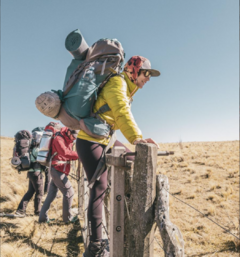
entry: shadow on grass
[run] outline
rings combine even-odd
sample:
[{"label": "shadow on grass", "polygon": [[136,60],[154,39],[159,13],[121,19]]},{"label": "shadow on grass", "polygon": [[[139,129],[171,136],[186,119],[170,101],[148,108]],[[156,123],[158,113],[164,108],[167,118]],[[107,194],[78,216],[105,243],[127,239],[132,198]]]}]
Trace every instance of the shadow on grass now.
[{"label": "shadow on grass", "polygon": [[11,209],[13,208],[4,207],[6,208],[1,208],[0,211],[0,213],[11,213],[16,211],[16,209]]},{"label": "shadow on grass", "polygon": [[[24,236],[21,234],[15,233],[11,233],[10,238],[4,241],[4,243],[7,243],[16,242],[20,240],[22,240],[21,244],[19,245],[25,244],[29,245],[34,251],[38,250],[37,251],[45,255],[46,256],[57,257],[61,257],[63,256],[53,253],[50,251],[40,246],[35,243],[28,237]],[[14,252],[13,253],[14,255]]]},{"label": "shadow on grass", "polygon": [[16,223],[7,222],[1,222],[0,225],[0,229],[8,228],[12,227],[10,228],[17,228],[20,227],[15,224]]},{"label": "shadow on grass", "polygon": [[67,237],[68,241],[67,250],[67,257],[75,257],[79,256],[80,252],[79,243],[83,243],[83,239],[81,235],[79,236],[77,236],[78,232],[82,230],[80,228],[80,224],[79,220],[76,222],[75,222],[72,228],[68,233]]},{"label": "shadow on grass", "polygon": [[[66,238],[56,238],[56,233],[57,235],[58,230],[62,225],[67,226],[61,222],[57,222],[48,224],[48,226],[53,228],[57,228],[54,235],[53,236],[52,241],[52,245],[50,250],[48,250],[38,245],[38,242],[33,242],[31,238],[20,233],[10,233],[4,241],[4,243],[8,243],[19,242],[20,244],[19,246],[23,244],[26,244],[31,247],[34,251],[38,251],[46,256],[61,257],[63,256],[52,252],[53,247],[55,243],[64,242],[68,242],[67,248],[67,252],[65,256],[70,257],[80,256],[80,248],[79,243],[83,243],[83,239],[81,235],[79,237],[78,234],[80,230],[80,224],[79,220],[73,224],[72,227],[68,233]],[[0,224],[0,228],[9,228],[11,227],[15,228],[19,228],[16,224],[8,222],[3,222]]]},{"label": "shadow on grass", "polygon": [[199,257],[204,256],[208,254],[212,254],[213,255],[214,253],[227,252],[225,253],[232,252],[239,252],[237,248],[236,249],[235,245],[233,241],[226,241],[228,242],[224,242],[222,247],[221,248],[221,249],[210,252],[198,253],[199,254],[188,255],[188,257]]},{"label": "shadow on grass", "polygon": [[5,202],[9,200],[9,197],[5,196],[1,196],[0,199],[0,203]]}]

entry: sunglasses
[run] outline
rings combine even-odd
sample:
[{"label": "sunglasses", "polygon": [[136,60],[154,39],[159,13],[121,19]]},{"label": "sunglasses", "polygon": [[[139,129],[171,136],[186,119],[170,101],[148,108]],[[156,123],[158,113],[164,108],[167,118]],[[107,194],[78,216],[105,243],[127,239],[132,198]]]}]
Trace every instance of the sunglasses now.
[{"label": "sunglasses", "polygon": [[148,70],[142,70],[143,73],[145,77],[149,77],[150,79],[151,75],[151,72]]}]

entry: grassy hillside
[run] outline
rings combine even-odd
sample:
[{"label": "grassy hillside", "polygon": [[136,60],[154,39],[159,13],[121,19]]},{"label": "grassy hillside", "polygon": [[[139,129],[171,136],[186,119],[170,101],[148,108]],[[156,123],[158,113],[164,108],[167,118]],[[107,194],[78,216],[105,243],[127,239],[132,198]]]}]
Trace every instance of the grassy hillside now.
[{"label": "grassy hillside", "polygon": [[[239,237],[239,141],[231,141],[227,142],[201,142],[160,144],[160,150],[174,150],[176,155],[167,157],[158,157],[158,168],[157,173],[165,174],[169,179],[171,196],[170,197],[170,220],[180,228],[185,242],[185,256],[193,257],[202,256],[239,256],[239,241],[199,213],[180,201],[176,197],[197,209]],[[83,251],[83,246],[79,223],[74,225],[64,225],[61,218],[62,208],[62,198],[57,198],[53,203],[49,213],[50,218],[56,218],[53,224],[38,224],[37,217],[33,215],[33,201],[29,203],[27,210],[27,217],[15,219],[1,218],[1,256],[7,257],[30,256],[38,257],[43,256],[80,256]],[[0,198],[1,206],[1,212],[13,213],[27,189],[26,171],[19,174],[11,168],[10,163],[14,139],[1,137],[1,194]],[[160,234],[156,232],[156,241],[154,241],[154,257],[165,255],[159,244],[162,245]],[[77,193],[75,193],[73,208],[77,208]],[[70,178],[76,192],[77,183]]]}]

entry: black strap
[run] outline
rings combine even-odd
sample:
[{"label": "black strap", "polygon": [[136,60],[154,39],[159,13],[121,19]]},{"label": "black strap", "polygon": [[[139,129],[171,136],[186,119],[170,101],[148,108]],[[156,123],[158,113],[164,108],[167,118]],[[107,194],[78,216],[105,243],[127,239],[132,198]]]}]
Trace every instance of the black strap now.
[{"label": "black strap", "polygon": [[[102,89],[106,83],[107,83],[109,79],[113,77],[118,76],[122,77],[124,80],[124,76],[121,74],[115,73],[117,74],[112,74],[107,78],[106,78],[100,86],[98,91],[98,95]],[[109,106],[107,105],[109,104],[104,104],[106,105],[101,106],[97,112],[95,113],[96,115],[104,113],[111,110]]]},{"label": "black strap", "polygon": [[106,112],[111,110],[109,106],[107,105],[109,104],[104,104],[106,105],[101,106],[97,112],[94,114],[102,114]]},{"label": "black strap", "polygon": [[55,133],[54,138],[54,139],[58,136],[62,137],[63,139],[64,137],[61,133],[60,131],[59,131]]}]

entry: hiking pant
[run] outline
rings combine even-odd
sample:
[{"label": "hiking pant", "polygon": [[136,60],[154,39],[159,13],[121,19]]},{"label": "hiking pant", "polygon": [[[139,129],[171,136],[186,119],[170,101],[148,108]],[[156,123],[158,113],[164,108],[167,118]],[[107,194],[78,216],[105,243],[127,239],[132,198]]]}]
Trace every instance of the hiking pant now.
[{"label": "hiking pant", "polygon": [[43,177],[41,172],[39,171],[35,172],[28,172],[27,176],[29,180],[28,190],[26,194],[23,197],[19,205],[17,210],[21,213],[25,213],[26,211],[27,206],[29,202],[35,193],[34,204],[34,213],[37,215],[39,215],[41,208],[41,201],[43,194]]},{"label": "hiking pant", "polygon": [[48,193],[50,184],[51,176],[50,175],[49,168],[46,168],[45,171],[45,179],[44,190],[44,194]]},{"label": "hiking pant", "polygon": [[57,195],[58,190],[60,190],[63,195],[63,209],[62,213],[63,221],[66,222],[70,221],[72,217],[70,210],[71,209],[74,192],[73,188],[70,182],[65,174],[59,171],[58,171],[53,167],[51,167],[51,172],[50,170],[51,176],[51,180],[48,193],[41,210],[39,217],[39,222],[45,222],[49,220],[47,213],[48,213],[51,203],[53,202]]},{"label": "hiking pant", "polygon": [[[100,180],[96,180],[90,192],[88,210],[88,226],[90,238],[90,241],[97,242],[102,241],[102,205],[107,187],[107,168],[100,177]],[[103,150],[107,147],[104,145],[77,138],[76,145],[77,152],[79,156],[79,158],[82,163],[89,183],[97,167],[99,161],[101,157]],[[127,152],[132,152],[127,148],[120,142],[116,140],[114,146],[124,146]],[[129,156],[128,160],[134,160],[134,157]],[[108,153],[112,151],[109,149]]]}]

